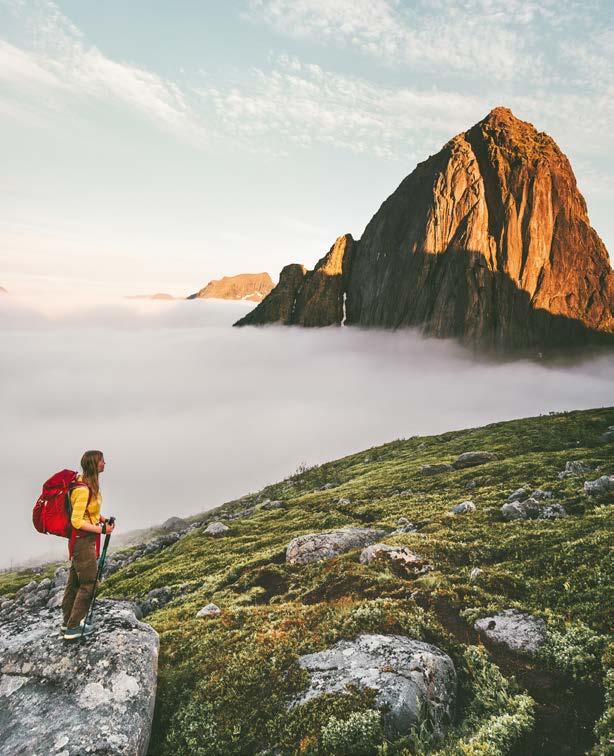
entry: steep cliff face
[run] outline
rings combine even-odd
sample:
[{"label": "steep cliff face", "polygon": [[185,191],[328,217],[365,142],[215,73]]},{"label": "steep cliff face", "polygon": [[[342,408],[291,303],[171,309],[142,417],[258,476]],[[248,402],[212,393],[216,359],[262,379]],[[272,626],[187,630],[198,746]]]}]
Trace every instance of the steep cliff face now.
[{"label": "steep cliff face", "polygon": [[269,294],[256,308],[234,324],[238,326],[243,325],[259,325],[270,323],[290,324],[293,307],[299,290],[303,283],[307,272],[303,265],[291,264],[284,267],[281,272],[279,281]]},{"label": "steep cliff face", "polygon": [[[354,242],[342,280],[347,302],[346,324],[386,328],[416,326],[433,336],[452,337],[494,349],[565,346],[614,335],[614,278],[606,248],[591,225],[569,161],[550,137],[515,117],[508,108],[496,108],[469,130],[453,138],[437,153],[418,165],[374,215],[359,242]],[[321,325],[312,307],[304,325]]]},{"label": "steep cliff face", "polygon": [[308,271],[300,265],[288,265],[282,270],[279,283],[267,298],[253,311],[239,321],[234,325],[257,325],[274,322],[290,325],[295,324],[310,327],[319,327],[342,323],[344,319],[344,303],[352,257],[356,244],[350,234],[338,238],[325,256],[320,259],[312,271]]},{"label": "steep cliff face", "polygon": [[269,274],[265,272],[252,274],[240,274],[233,276],[226,276],[220,279],[210,281],[206,286],[197,292],[187,297],[189,299],[212,298],[260,302],[273,290],[273,282]]}]

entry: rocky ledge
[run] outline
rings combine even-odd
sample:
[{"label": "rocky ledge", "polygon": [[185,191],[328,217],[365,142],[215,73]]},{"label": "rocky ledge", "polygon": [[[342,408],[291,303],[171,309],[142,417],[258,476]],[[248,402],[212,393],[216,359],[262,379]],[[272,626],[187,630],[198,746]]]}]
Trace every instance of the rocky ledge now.
[{"label": "rocky ledge", "polygon": [[27,607],[3,617],[0,628],[0,755],[5,756],[40,756],[51,753],[61,756],[80,756],[84,754],[140,756],[147,752],[155,702],[159,639],[154,629],[136,619],[133,606],[129,603],[101,600],[96,607],[96,632],[85,641],[65,641],[60,634],[61,614],[59,609]]}]

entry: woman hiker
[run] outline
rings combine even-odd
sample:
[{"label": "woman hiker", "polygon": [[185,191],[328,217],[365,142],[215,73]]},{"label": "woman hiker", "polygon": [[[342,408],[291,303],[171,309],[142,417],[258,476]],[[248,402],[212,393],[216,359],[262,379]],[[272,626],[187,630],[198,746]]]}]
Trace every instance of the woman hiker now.
[{"label": "woman hiker", "polygon": [[102,451],[93,450],[84,452],[81,461],[82,473],[77,477],[77,481],[70,493],[72,533],[69,544],[69,555],[72,561],[62,604],[63,616],[62,634],[65,639],[74,640],[93,632],[93,626],[85,623],[94,591],[97,573],[97,559],[100,548],[100,535],[113,532],[114,523],[107,523],[107,518],[101,515],[101,507],[102,497],[99,486],[99,474],[105,470],[105,460]]}]

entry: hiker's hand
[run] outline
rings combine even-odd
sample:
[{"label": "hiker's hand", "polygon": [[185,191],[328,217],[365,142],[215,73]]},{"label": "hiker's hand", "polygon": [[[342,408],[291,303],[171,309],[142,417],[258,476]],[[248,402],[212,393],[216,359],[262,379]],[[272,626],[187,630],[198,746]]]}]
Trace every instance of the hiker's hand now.
[{"label": "hiker's hand", "polygon": [[107,521],[106,526],[106,533],[107,535],[112,533],[115,527],[115,523],[108,523]]}]

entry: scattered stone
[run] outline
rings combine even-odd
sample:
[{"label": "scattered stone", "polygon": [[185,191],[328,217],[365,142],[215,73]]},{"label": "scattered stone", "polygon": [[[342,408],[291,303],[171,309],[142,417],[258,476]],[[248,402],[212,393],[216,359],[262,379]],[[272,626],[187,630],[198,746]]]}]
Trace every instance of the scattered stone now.
[{"label": "scattered stone", "polygon": [[331,483],[327,483],[323,485],[320,490],[328,490],[336,487],[336,484]]},{"label": "scattered stone", "polygon": [[539,502],[531,498],[521,501],[506,502],[501,508],[501,513],[504,519],[509,521],[519,519],[536,519],[540,516],[541,508]]},{"label": "scattered stone", "polygon": [[69,571],[68,568],[63,567],[59,567],[55,570],[54,577],[54,587],[62,587],[66,585],[68,579],[68,575]]},{"label": "scattered stone", "polygon": [[598,496],[614,492],[614,475],[604,475],[592,481],[586,481],[584,484],[584,492],[590,496]]},{"label": "scattered stone", "polygon": [[[0,627],[0,707],[2,723],[0,754],[49,754],[56,745],[61,748],[71,743],[65,754],[132,754],[142,756],[147,753],[156,692],[158,651],[158,635],[150,626],[138,622],[131,604],[100,599],[96,606],[96,631],[91,640],[71,645],[60,636],[61,613],[57,610],[28,611],[4,621]],[[95,713],[104,710],[104,727]],[[43,712],[54,712],[54,716],[44,716]]]},{"label": "scattered stone", "polygon": [[490,641],[504,646],[514,652],[531,656],[535,654],[546,640],[546,626],[544,620],[514,609],[510,609],[489,617],[481,618],[475,622],[474,629],[482,634]]},{"label": "scattered stone", "polygon": [[457,515],[475,511],[477,506],[471,501],[465,501],[453,507],[451,511],[452,513]]},{"label": "scattered stone", "polygon": [[204,531],[205,534],[210,535],[216,537],[220,537],[225,535],[231,530],[228,526],[223,523],[218,521],[209,524]]},{"label": "scattered stone", "polygon": [[558,479],[564,479],[572,476],[581,475],[592,470],[592,466],[584,461],[579,460],[577,461],[567,461],[564,470],[558,474]]},{"label": "scattered stone", "polygon": [[269,510],[274,509],[278,509],[283,507],[283,502],[279,500],[268,500],[261,505],[261,509]]},{"label": "scattered stone", "polygon": [[559,504],[553,504],[548,506],[547,506],[540,512],[539,519],[557,519],[568,516],[567,512],[563,506]]},{"label": "scattered stone", "polygon": [[162,529],[166,531],[179,531],[188,528],[189,524],[185,519],[178,517],[174,516],[167,519],[161,526]]},{"label": "scattered stone", "polygon": [[375,559],[384,555],[389,558],[408,563],[423,561],[417,555],[405,547],[392,546],[384,543],[375,543],[364,548],[361,553],[359,559],[360,563],[369,564]]},{"label": "scattered stone", "polygon": [[614,426],[609,426],[607,430],[601,436],[601,441],[606,442],[610,442],[614,441]]},{"label": "scattered stone", "polygon": [[465,485],[465,488],[472,490],[476,488],[477,486],[477,481],[473,479],[473,480],[468,481]]},{"label": "scattered stone", "polygon": [[507,497],[507,502],[523,501],[529,497],[530,493],[527,489],[519,488]]},{"label": "scattered stone", "polygon": [[493,461],[497,459],[496,455],[490,452],[484,451],[472,451],[461,453],[452,464],[453,468],[460,469],[476,466]]},{"label": "scattered stone", "polygon": [[38,591],[46,590],[47,591],[51,589],[52,585],[52,580],[49,578],[44,578],[43,580],[38,583],[37,588]]},{"label": "scattered stone", "polygon": [[196,615],[197,618],[209,617],[213,617],[221,615],[221,609],[217,605],[213,603],[209,603],[200,609]]},{"label": "scattered stone", "polygon": [[454,469],[452,465],[443,463],[439,463],[437,464],[430,464],[422,465],[419,470],[420,475],[429,476],[440,474],[446,472],[452,471]]},{"label": "scattered stone", "polygon": [[474,583],[482,573],[483,572],[481,568],[476,567],[471,570],[470,575],[470,582]]},{"label": "scattered stone", "polygon": [[302,564],[331,558],[352,549],[365,546],[375,542],[385,535],[385,531],[368,528],[347,527],[333,531],[322,533],[313,533],[297,537],[288,544],[286,552],[286,562],[290,564]]},{"label": "scattered stone", "polygon": [[411,489],[403,489],[405,490],[401,490],[398,495],[402,497],[412,496],[413,492]]},{"label": "scattered stone", "polygon": [[531,493],[531,498],[537,501],[541,501],[547,499],[552,499],[553,495],[552,491],[545,491],[538,489]]},{"label": "scattered stone", "polygon": [[341,506],[348,505],[351,503],[349,499],[342,497],[343,498],[339,498],[336,502],[336,505]]},{"label": "scattered stone", "polygon": [[311,674],[310,686],[291,706],[299,705],[325,694],[344,694],[350,685],[363,689],[375,689],[377,706],[383,710],[384,727],[388,737],[398,737],[406,734],[426,721],[430,723],[436,737],[440,738],[451,723],[454,713],[457,683],[455,669],[451,658],[435,646],[399,635],[363,634],[352,640],[342,640],[329,649],[299,657],[299,665]]}]

